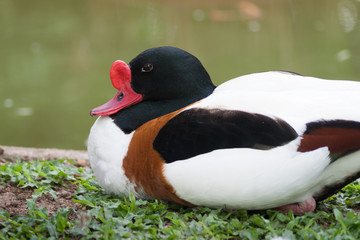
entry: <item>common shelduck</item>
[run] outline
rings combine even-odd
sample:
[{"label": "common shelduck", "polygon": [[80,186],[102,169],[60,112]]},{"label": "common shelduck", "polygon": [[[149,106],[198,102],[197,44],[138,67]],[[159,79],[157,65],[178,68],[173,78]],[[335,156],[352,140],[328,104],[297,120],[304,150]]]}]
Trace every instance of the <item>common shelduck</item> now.
[{"label": "common shelduck", "polygon": [[337,192],[344,186],[360,177],[360,83],[355,81],[327,80],[295,74],[290,72],[274,71],[250,74],[233,79],[215,87],[205,69],[198,59],[184,50],[172,47],[157,47],[142,52],[128,64],[122,61],[115,61],[110,70],[110,77],[113,85],[118,91],[114,98],[103,105],[92,110],[90,115],[101,115],[92,126],[88,140],[88,150],[91,166],[101,187],[111,193],[127,195],[131,193],[141,199],[160,199],[188,206],[202,206],[254,210],[267,209],[292,210],[296,215],[315,210],[316,203]]}]

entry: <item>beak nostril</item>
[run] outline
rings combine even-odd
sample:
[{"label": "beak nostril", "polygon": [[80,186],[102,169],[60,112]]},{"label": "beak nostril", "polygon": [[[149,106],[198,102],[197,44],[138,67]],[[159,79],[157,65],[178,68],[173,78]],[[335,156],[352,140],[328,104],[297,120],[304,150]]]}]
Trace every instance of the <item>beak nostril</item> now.
[{"label": "beak nostril", "polygon": [[122,93],[121,91],[117,96],[117,101],[121,101],[123,99],[124,95],[123,91]]}]

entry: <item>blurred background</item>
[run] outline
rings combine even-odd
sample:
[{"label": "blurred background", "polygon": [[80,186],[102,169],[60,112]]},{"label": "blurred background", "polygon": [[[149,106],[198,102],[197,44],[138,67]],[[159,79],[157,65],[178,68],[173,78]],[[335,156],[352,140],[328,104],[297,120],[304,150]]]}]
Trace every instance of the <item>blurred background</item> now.
[{"label": "blurred background", "polygon": [[76,0],[48,1],[0,0],[0,144],[22,146],[85,149],[88,132],[96,118],[88,116],[91,109],[104,103],[114,96],[117,91],[112,87],[109,77],[109,70],[112,62],[118,59],[128,62],[143,50],[153,47],[164,45],[175,46],[186,50],[198,57],[207,69],[214,82],[218,84],[235,77],[249,73],[270,70],[287,70],[323,78],[338,79],[360,80],[360,0],[318,0],[314,1],[294,0],[208,0],[204,1],[188,0]]}]

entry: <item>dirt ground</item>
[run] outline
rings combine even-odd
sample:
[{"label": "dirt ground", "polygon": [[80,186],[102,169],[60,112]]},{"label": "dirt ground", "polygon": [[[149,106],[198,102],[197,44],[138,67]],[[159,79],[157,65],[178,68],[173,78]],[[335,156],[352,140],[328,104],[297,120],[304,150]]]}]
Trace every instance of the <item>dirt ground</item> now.
[{"label": "dirt ground", "polygon": [[[34,161],[40,159],[48,160],[53,159],[70,159],[76,162],[75,165],[81,167],[89,166],[88,161],[88,157],[86,151],[71,150],[51,149],[27,148],[22,147],[4,146],[0,146],[0,164],[3,164],[7,162],[14,162],[20,159],[23,161]],[[27,214],[27,199],[32,198],[32,195],[35,189],[29,187],[27,188],[20,188],[14,183],[8,182],[4,185],[0,185],[0,209],[4,209],[9,212],[10,215],[23,215]],[[67,207],[71,209],[78,210],[81,208],[81,204],[72,201],[73,195],[76,190],[76,186],[71,184],[67,186],[57,186],[55,190],[57,193],[57,198],[56,202],[50,194],[43,195],[37,198],[35,202],[37,207],[45,207],[50,215],[56,212],[58,208]],[[69,216],[69,220],[73,220],[77,218],[74,213]]]},{"label": "dirt ground", "polygon": [[[0,185],[0,209],[5,209],[11,216],[16,215],[27,215],[27,199],[32,198],[32,194],[35,189],[29,188],[20,188],[16,186],[16,184],[8,182],[5,186]],[[65,187],[61,186],[56,187],[55,190],[57,193],[57,198],[56,202],[50,194],[43,195],[37,198],[35,202],[37,207],[43,207],[47,209],[49,215],[56,213],[57,209],[66,207],[70,209],[80,210],[81,204],[72,202],[73,194],[76,190],[76,186],[71,184]],[[75,220],[77,217],[73,211],[69,216],[69,220]]]}]

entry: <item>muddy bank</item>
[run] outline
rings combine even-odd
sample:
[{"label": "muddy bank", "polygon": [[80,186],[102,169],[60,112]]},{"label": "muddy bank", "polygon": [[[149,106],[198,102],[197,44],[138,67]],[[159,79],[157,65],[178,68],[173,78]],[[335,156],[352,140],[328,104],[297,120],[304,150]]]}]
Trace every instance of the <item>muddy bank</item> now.
[{"label": "muddy bank", "polygon": [[8,146],[0,145],[0,163],[10,162],[14,162],[18,159],[21,159],[23,161],[33,161],[41,159],[45,160],[58,159],[69,159],[75,161],[77,166],[89,166],[87,151],[75,150],[68,150],[52,148],[32,148],[24,147]]}]

